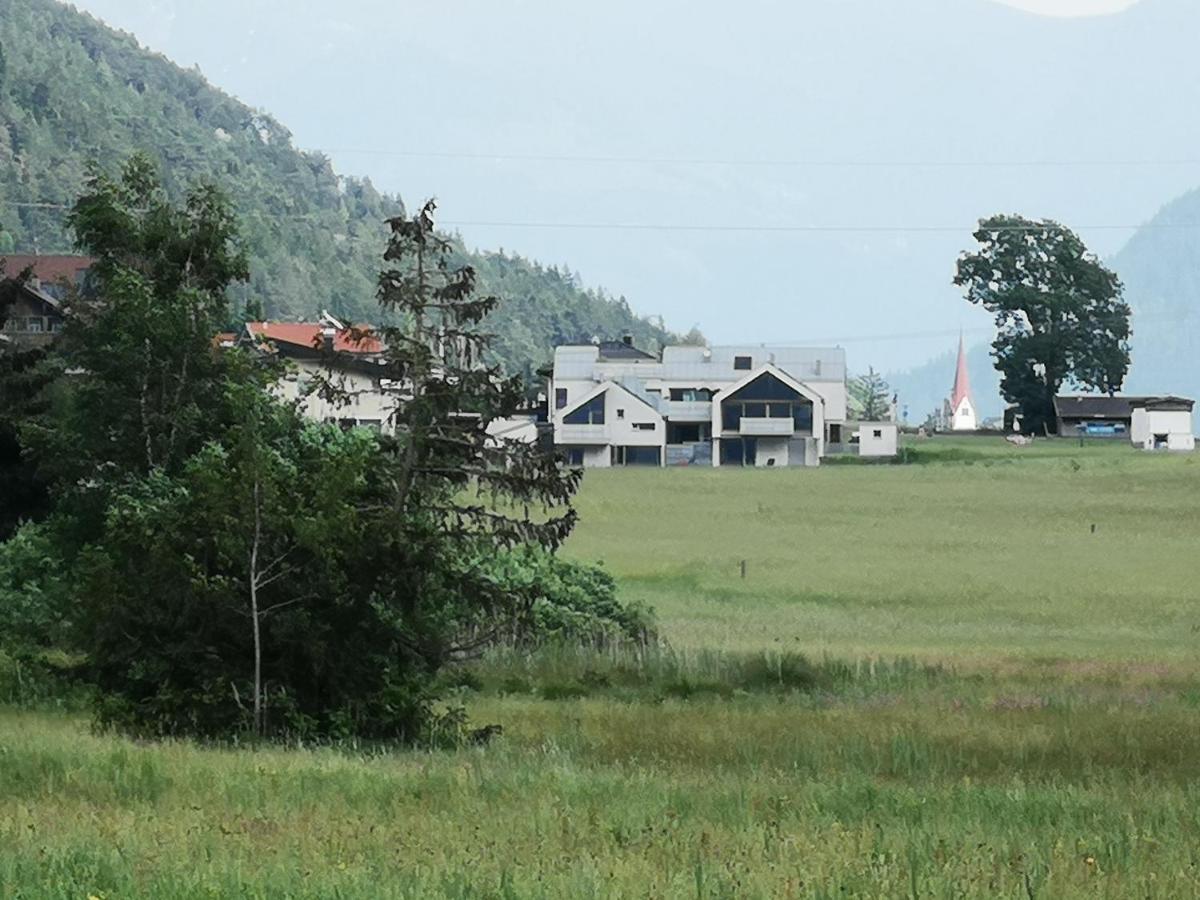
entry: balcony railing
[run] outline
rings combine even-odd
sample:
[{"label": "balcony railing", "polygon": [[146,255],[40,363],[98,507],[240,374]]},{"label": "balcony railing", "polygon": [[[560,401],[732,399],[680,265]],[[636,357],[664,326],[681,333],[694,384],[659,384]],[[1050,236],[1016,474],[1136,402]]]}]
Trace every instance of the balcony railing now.
[{"label": "balcony railing", "polygon": [[707,422],[711,420],[713,404],[709,401],[667,401],[666,406],[666,414],[669,419],[676,422]]},{"label": "balcony railing", "polygon": [[795,434],[795,421],[791,418],[759,418],[743,417],[740,421],[739,433],[744,436],[791,436]]},{"label": "balcony railing", "polygon": [[559,426],[556,442],[560,444],[602,444],[608,442],[607,431],[607,426],[602,424],[563,424]]}]

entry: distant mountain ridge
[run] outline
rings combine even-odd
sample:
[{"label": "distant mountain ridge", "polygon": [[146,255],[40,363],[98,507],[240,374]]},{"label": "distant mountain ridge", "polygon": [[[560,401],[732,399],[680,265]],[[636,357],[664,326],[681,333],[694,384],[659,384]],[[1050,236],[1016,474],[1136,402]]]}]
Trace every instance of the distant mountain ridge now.
[{"label": "distant mountain ridge", "polygon": [[[92,159],[111,171],[137,149],[159,160],[169,193],[177,199],[194,180],[211,180],[224,188],[234,201],[251,260],[251,281],[234,289],[235,302],[259,301],[270,317],[309,318],[322,309],[359,321],[376,317],[375,282],[385,241],[385,218],[404,213],[401,199],[378,192],[368,179],[340,176],[323,154],[295,149],[289,131],[270,115],[251,108],[209,84],[198,70],[185,70],[85,14],[52,0],[0,0],[0,252],[61,252],[71,247],[63,210],[76,198]],[[530,372],[550,357],[555,343],[632,334],[641,345],[653,347],[674,337],[661,326],[633,313],[626,302],[583,287],[568,270],[538,265],[518,256],[474,253],[463,247],[460,257],[478,268],[482,291],[502,294],[509,302],[488,325],[496,335],[496,357],[511,370]]]}]

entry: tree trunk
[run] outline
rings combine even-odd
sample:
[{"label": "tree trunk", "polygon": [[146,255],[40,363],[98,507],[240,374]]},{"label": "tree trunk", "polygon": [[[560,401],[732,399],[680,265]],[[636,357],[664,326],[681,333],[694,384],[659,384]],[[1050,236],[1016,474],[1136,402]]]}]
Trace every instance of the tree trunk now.
[{"label": "tree trunk", "polygon": [[249,565],[249,590],[253,635],[254,669],[253,726],[255,735],[260,736],[264,733],[263,711],[261,626],[257,592],[259,584],[258,560],[261,537],[261,505],[259,481],[256,476],[253,487],[254,517],[254,534],[251,547]]}]

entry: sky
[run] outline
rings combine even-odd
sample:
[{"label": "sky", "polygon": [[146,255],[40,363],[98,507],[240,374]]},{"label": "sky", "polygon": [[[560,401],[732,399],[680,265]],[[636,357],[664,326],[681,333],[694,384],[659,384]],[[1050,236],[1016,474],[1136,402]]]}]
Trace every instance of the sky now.
[{"label": "sky", "polygon": [[986,340],[990,322],[950,282],[977,218],[999,212],[1051,217],[1076,227],[1096,252],[1110,256],[1167,201],[1200,183],[1200,59],[1192,46],[1200,21],[1196,0],[1144,0],[1122,11],[1115,0],[747,0],[735,6],[713,0],[613,0],[587,7],[558,0],[339,0],[76,0],[78,5],[186,66],[197,64],[213,83],[281,120],[304,148],[325,150],[344,174],[364,175],[413,206],[428,195],[439,198],[442,220],[476,247],[508,250],[568,267],[681,332],[696,324],[715,342],[843,344],[854,370],[907,368],[955,346],[960,328],[971,341]]},{"label": "sky", "polygon": [[1104,15],[1112,14],[1123,11],[1134,5],[1139,0],[995,0],[1006,5],[1027,11],[1045,15],[1069,17]]}]

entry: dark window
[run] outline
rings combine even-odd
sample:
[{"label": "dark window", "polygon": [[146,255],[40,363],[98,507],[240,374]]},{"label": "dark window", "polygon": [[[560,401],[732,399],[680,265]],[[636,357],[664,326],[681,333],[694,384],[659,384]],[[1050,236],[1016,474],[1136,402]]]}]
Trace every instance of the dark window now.
[{"label": "dark window", "polygon": [[880,440],[883,436],[883,431],[879,429],[875,429],[873,432],[873,437]]},{"label": "dark window", "polygon": [[584,452],[582,448],[576,447],[569,447],[566,452],[568,466],[579,467],[583,465],[584,459]]},{"label": "dark window", "polygon": [[734,370],[750,370],[752,367],[752,358],[748,356],[735,356],[734,361]]},{"label": "dark window", "polygon": [[842,442],[842,426],[839,424],[831,424],[829,427],[829,441],[836,444]]},{"label": "dark window", "polygon": [[635,430],[646,431],[654,431],[656,428],[656,424],[652,422],[648,423],[634,423],[633,427]]},{"label": "dark window", "polygon": [[806,432],[811,432],[813,425],[813,407],[811,403],[805,402],[793,404],[793,410],[794,426],[797,431]]},{"label": "dark window", "polygon": [[611,457],[613,465],[622,466],[659,466],[661,462],[661,448],[655,447],[613,447]]},{"label": "dark window", "polygon": [[605,394],[600,394],[564,416],[564,424],[581,425],[605,425],[605,410],[604,406]]},{"label": "dark window", "polygon": [[625,415],[625,409],[619,409],[615,412],[617,412],[617,419],[624,419]]},{"label": "dark window", "polygon": [[756,459],[757,441],[753,438],[725,438],[720,441],[721,465],[741,465],[754,466]]},{"label": "dark window", "polygon": [[557,388],[555,391],[555,409],[561,409],[567,405],[568,399],[568,391],[564,388]]},{"label": "dark window", "polygon": [[744,404],[743,416],[747,418],[763,418],[767,417],[767,404],[754,402]]},{"label": "dark window", "polygon": [[671,444],[694,443],[702,441],[701,423],[668,423],[668,435],[667,442]]}]

